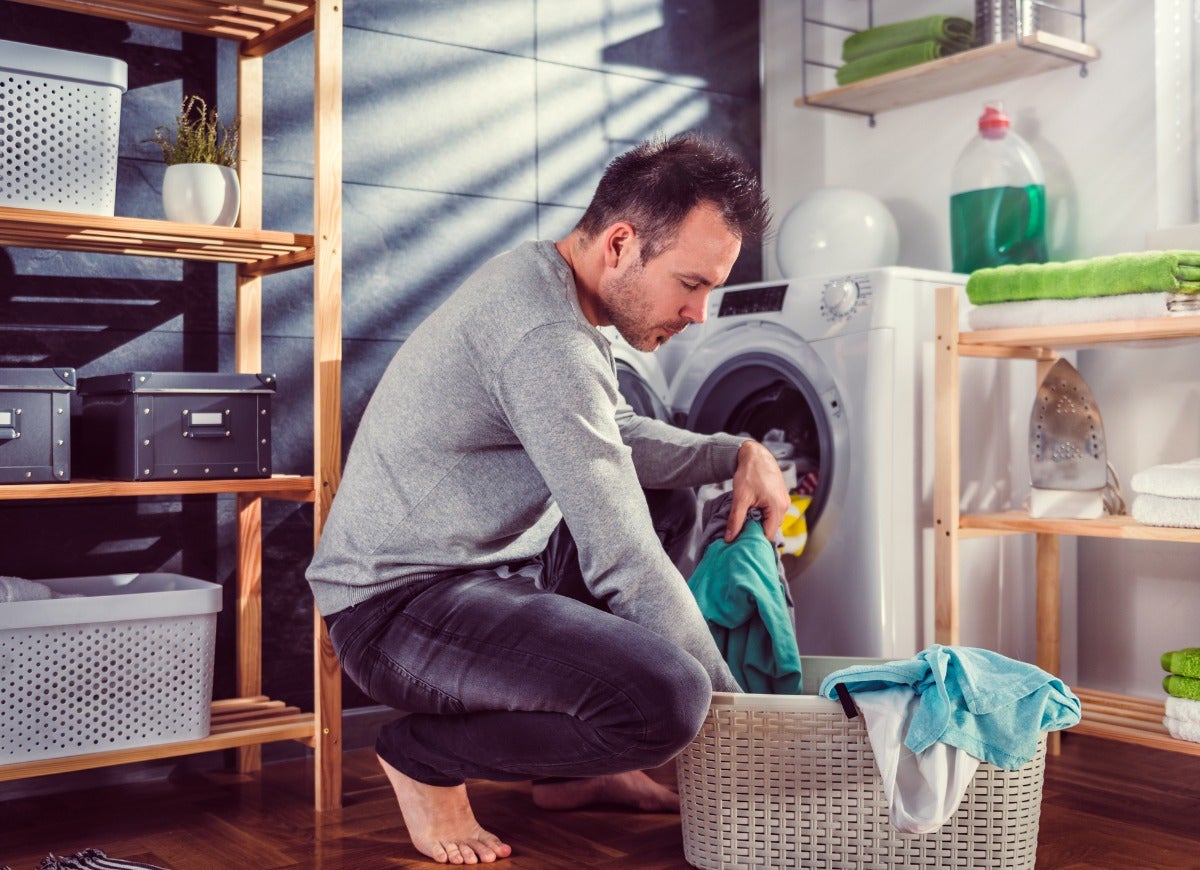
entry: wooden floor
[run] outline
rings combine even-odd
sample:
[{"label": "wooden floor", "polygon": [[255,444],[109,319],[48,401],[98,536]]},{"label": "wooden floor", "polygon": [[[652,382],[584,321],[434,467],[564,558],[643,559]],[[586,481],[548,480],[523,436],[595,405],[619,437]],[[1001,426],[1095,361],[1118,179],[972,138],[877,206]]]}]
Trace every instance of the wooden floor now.
[{"label": "wooden floor", "polygon": [[[346,753],[344,808],[317,817],[310,807],[310,775],[305,761],[269,763],[260,775],[248,778],[229,773],[178,772],[169,779],[6,800],[0,783],[0,864],[19,870],[33,870],[50,851],[62,856],[90,846],[103,849],[110,857],[147,862],[175,870],[209,870],[235,868],[324,868],[330,870],[430,867],[408,843],[390,792],[370,749]],[[1200,868],[1200,759],[1068,734],[1059,756],[1048,759],[1037,867],[1041,870]],[[533,808],[527,784],[503,785],[472,783],[477,816],[516,847],[514,856],[501,864],[510,868],[685,868],[677,816],[604,811],[546,813]]]}]

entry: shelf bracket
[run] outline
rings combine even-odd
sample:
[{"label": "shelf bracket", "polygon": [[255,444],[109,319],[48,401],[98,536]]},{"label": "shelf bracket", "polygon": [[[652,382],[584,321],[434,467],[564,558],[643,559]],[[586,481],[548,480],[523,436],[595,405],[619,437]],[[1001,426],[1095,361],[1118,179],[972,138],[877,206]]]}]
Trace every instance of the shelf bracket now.
[{"label": "shelf bracket", "polygon": [[[1024,37],[1028,35],[1025,31],[1026,21],[1019,8],[1020,2],[1027,2],[1031,10],[1031,24],[1035,33],[1038,29],[1039,9],[1049,9],[1058,14],[1078,19],[1079,25],[1078,43],[1086,44],[1086,0],[1078,0],[1079,10],[1068,9],[1049,0],[1010,0],[1016,29],[1016,43],[1019,48],[1061,58],[1060,54],[1037,45],[1024,44]],[[1079,65],[1079,76],[1085,79],[1088,75],[1087,63],[1082,61]]]},{"label": "shelf bracket", "polygon": [[[854,28],[810,17],[808,13],[808,0],[802,0],[801,5],[802,24],[801,47],[802,100],[805,105],[867,118],[869,127],[874,128],[876,124],[874,113],[824,104],[809,100],[808,67],[813,66],[835,70],[837,66],[826,61],[810,59],[808,55],[808,39],[809,25],[842,31],[852,34],[860,31]],[[868,0],[867,17],[867,29],[873,26],[874,17],[873,12],[874,0]]]}]

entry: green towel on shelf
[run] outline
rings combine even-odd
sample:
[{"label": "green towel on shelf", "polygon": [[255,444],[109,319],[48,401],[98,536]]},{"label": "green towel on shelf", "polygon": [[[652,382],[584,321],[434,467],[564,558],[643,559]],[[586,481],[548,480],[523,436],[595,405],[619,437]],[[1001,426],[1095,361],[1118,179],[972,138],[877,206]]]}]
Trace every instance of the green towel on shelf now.
[{"label": "green towel on shelf", "polygon": [[968,19],[946,15],[931,15],[925,17],[871,28],[851,34],[844,40],[842,48],[842,59],[847,62],[902,46],[930,41],[944,43],[956,50],[964,50],[970,47],[974,36],[974,23]]},{"label": "green towel on shelf", "polygon": [[1200,701],[1200,679],[1172,674],[1163,678],[1163,689],[1170,695],[1175,697]]},{"label": "green towel on shelf", "polygon": [[1010,265],[980,269],[971,274],[966,284],[966,294],[971,303],[978,305],[1002,302],[1038,299],[1070,299],[1144,292],[1200,293],[1200,251],[1150,251],[1054,263]]},{"label": "green towel on shelf", "polygon": [[1194,678],[1200,678],[1200,648],[1188,648],[1164,653],[1161,658],[1162,669],[1171,674]]},{"label": "green towel on shelf", "polygon": [[955,53],[958,49],[948,48],[945,44],[931,40],[874,53],[847,63],[836,70],[835,77],[839,85],[845,85],[930,61]]}]

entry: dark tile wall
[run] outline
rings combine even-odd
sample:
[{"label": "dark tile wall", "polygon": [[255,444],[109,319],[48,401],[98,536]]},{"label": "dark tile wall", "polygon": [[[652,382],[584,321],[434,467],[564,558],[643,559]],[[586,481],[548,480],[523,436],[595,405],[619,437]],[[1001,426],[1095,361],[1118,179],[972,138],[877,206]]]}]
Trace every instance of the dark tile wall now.
[{"label": "dark tile wall", "polygon": [[[416,325],[469,273],[487,258],[531,237],[561,237],[578,219],[607,160],[649,135],[698,129],[726,138],[757,167],[760,153],[758,4],[699,0],[474,0],[351,0],[345,5],[343,446],[348,448],[366,401],[390,357]],[[226,266],[0,247],[0,367],[72,365],[84,376],[139,369],[222,371],[233,370],[233,272]],[[234,502],[223,496],[102,501],[76,500],[0,504],[0,573],[33,578],[130,571],[176,571],[221,583],[226,590],[218,641],[217,695],[232,693]],[[159,218],[162,165],[155,147],[142,141],[173,118],[183,93],[200,93],[233,115],[234,47],[207,39],[0,1],[0,38],[121,58],[129,63],[129,87],[122,104],[116,214]],[[267,501],[264,508],[264,677],[266,693],[306,707],[311,704],[310,649],[311,602],[302,575],[311,551],[311,508]],[[312,231],[311,36],[266,58],[266,227]],[[263,367],[279,376],[273,444],[276,471],[311,472],[311,269],[267,278],[265,289]],[[763,272],[758,248],[745,251],[730,280],[758,280]],[[346,707],[371,703],[348,685]]]}]

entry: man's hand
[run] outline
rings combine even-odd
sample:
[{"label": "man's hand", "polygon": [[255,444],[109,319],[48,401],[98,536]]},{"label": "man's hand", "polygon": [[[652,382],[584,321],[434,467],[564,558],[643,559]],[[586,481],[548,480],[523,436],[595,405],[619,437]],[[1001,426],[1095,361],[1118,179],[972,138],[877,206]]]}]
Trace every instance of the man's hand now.
[{"label": "man's hand", "polygon": [[738,464],[733,480],[731,508],[724,538],[727,543],[732,543],[742,530],[748,509],[756,507],[763,511],[762,527],[769,541],[774,542],[790,504],[790,496],[777,461],[768,449],[756,441],[748,440],[741,445],[738,454]]}]

